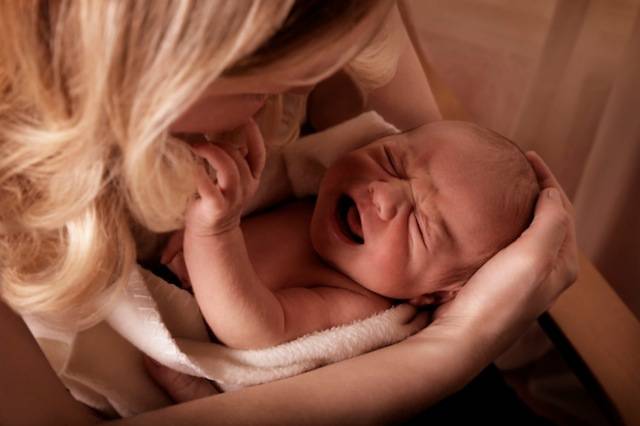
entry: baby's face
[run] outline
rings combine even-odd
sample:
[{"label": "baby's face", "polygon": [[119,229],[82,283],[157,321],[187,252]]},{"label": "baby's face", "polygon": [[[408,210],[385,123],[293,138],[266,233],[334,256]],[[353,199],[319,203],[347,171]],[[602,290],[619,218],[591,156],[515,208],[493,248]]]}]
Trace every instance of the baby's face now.
[{"label": "baby's face", "polygon": [[413,300],[415,304],[433,302],[432,296],[446,299],[464,283],[472,271],[487,258],[504,239],[504,218],[500,211],[500,195],[509,190],[508,184],[485,172],[478,161],[486,152],[486,145],[476,140],[468,130],[454,123],[442,122],[424,126],[407,133],[384,138],[344,156],[329,169],[321,185],[311,224],[311,237],[314,248],[324,259],[351,278],[372,291],[391,298]]}]

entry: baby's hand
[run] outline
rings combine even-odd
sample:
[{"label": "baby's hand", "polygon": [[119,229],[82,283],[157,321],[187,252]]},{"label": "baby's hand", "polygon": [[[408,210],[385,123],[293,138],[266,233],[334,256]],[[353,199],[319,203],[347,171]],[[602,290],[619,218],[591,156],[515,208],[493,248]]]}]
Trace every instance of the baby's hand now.
[{"label": "baby's hand", "polygon": [[188,206],[186,216],[186,230],[201,236],[217,235],[233,229],[239,225],[243,205],[256,192],[265,161],[265,150],[263,138],[255,122],[251,120],[245,127],[244,132],[246,143],[246,149],[228,144],[195,144],[191,147],[197,155],[203,158],[216,173],[216,178],[212,179],[207,172],[205,165],[198,166],[196,174],[197,196]]}]

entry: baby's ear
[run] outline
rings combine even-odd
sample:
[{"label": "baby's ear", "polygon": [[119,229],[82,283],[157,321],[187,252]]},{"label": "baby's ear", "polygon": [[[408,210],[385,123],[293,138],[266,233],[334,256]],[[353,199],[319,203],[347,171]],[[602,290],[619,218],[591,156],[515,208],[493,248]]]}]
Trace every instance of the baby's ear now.
[{"label": "baby's ear", "polygon": [[440,304],[445,303],[453,299],[457,293],[459,289],[454,289],[456,290],[445,290],[436,292],[437,294],[437,303]]},{"label": "baby's ear", "polygon": [[426,294],[410,299],[409,302],[412,305],[417,307],[431,305],[441,304],[447,302],[451,300],[455,297],[457,293],[463,286],[459,284],[448,286],[447,290],[446,289]]},{"label": "baby's ear", "polygon": [[436,304],[437,302],[434,294],[432,292],[431,294],[427,294],[416,297],[409,300],[408,303],[416,307],[420,307],[430,305]]},{"label": "baby's ear", "polygon": [[445,303],[453,299],[457,294],[464,284],[464,282],[457,282],[447,286],[445,289],[436,292],[438,296],[438,301],[436,302],[440,304]]}]

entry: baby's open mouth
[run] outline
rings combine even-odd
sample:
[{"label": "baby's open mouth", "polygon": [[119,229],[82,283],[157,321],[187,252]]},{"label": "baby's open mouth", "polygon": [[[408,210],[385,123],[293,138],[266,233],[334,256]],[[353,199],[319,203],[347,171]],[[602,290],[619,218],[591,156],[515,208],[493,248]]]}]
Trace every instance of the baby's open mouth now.
[{"label": "baby's open mouth", "polygon": [[341,231],[351,240],[357,244],[364,244],[364,238],[360,215],[357,206],[352,198],[343,194],[338,200],[336,214]]}]

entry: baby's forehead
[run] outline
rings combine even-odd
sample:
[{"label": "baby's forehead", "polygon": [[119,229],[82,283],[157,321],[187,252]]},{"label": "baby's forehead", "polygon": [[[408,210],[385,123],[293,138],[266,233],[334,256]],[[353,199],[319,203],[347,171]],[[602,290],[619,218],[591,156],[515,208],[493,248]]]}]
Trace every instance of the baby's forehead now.
[{"label": "baby's forehead", "polygon": [[453,122],[440,122],[422,126],[397,136],[394,141],[398,151],[405,156],[416,166],[425,166],[431,158],[447,158],[448,162],[454,163],[458,161],[463,162],[481,154],[486,147],[478,141],[477,135],[466,126]]}]

